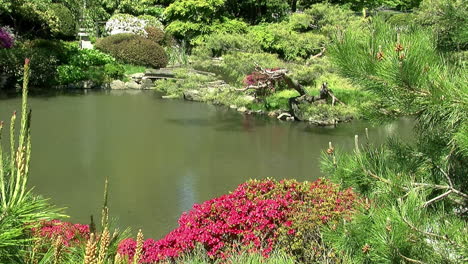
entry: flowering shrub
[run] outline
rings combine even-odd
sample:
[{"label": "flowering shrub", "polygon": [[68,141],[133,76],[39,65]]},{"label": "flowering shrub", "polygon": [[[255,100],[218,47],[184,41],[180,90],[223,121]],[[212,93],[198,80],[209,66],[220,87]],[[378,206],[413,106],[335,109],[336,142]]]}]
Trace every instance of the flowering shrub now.
[{"label": "flowering shrub", "polygon": [[34,236],[45,239],[50,241],[54,241],[60,236],[61,236],[63,243],[67,246],[75,245],[89,238],[90,229],[88,225],[77,224],[73,224],[68,222],[63,222],[59,220],[52,220],[43,222],[37,228],[33,228],[32,232]]},{"label": "flowering shrub", "polygon": [[14,44],[14,36],[11,30],[7,27],[0,27],[0,48],[12,48]]},{"label": "flowering shrub", "polygon": [[[199,245],[204,248],[209,256],[224,259],[233,254],[246,249],[251,252],[258,252],[267,257],[274,247],[280,247],[296,255],[304,253],[297,250],[299,246],[308,246],[311,250],[316,249],[319,255],[319,247],[313,243],[305,245],[311,239],[305,239],[305,234],[309,237],[314,237],[317,242],[320,236],[316,235],[320,226],[331,224],[348,217],[353,213],[356,197],[352,190],[340,191],[338,186],[325,180],[320,180],[300,183],[294,180],[277,181],[268,179],[260,181],[253,180],[240,185],[234,192],[193,206],[192,210],[183,214],[179,220],[179,227],[172,231],[164,238],[158,241],[149,239],[144,242],[142,256],[139,262],[150,263],[168,259],[172,259],[189,252]],[[126,239],[121,242],[118,249],[119,254],[134,258],[136,242],[132,239]]]},{"label": "flowering shrub", "polygon": [[130,33],[139,35],[147,37],[147,33],[144,28],[150,26],[153,27],[159,27],[162,31],[163,27],[162,24],[156,18],[149,16],[145,16],[135,17],[131,15],[127,14],[118,14],[113,16],[106,22],[105,29],[109,35],[113,35],[123,33]]}]

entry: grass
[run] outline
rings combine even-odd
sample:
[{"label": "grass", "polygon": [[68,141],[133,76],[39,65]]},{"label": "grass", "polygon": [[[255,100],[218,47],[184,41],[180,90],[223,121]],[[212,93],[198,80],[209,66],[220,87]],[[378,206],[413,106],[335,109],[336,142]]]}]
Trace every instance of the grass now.
[{"label": "grass", "polygon": [[123,65],[125,70],[125,75],[132,75],[132,74],[145,72],[146,68],[145,66],[140,66],[129,64],[125,64]]}]

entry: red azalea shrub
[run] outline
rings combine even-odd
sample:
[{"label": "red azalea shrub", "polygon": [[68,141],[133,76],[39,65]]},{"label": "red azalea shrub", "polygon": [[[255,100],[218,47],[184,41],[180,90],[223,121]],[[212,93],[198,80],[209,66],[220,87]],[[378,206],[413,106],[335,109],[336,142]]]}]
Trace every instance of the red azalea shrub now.
[{"label": "red azalea shrub", "polygon": [[[304,246],[307,242],[309,247],[315,247],[308,237],[313,237],[312,241],[319,243],[317,233],[320,226],[336,223],[344,218],[349,218],[353,211],[356,204],[356,195],[351,189],[340,191],[339,186],[326,180],[319,180],[301,183],[294,180],[287,180],[279,181],[267,179],[262,181],[252,180],[241,185],[232,193],[193,206],[192,210],[183,214],[179,220],[179,227],[171,232],[162,240],[156,241],[149,239],[144,242],[141,263],[150,263],[175,258],[194,249],[197,245],[202,245],[210,257],[225,258],[236,252],[235,248],[240,245],[252,252],[259,252],[267,257],[275,246],[283,248],[296,255],[305,253],[299,251],[297,245]],[[126,239],[119,244],[118,253],[127,256],[131,259],[135,253],[136,242],[132,239]],[[318,259],[313,256],[307,259]]]},{"label": "red azalea shrub", "polygon": [[73,224],[68,222],[64,222],[59,220],[53,220],[41,222],[38,228],[32,228],[33,236],[45,239],[51,242],[56,240],[61,235],[64,245],[69,246],[75,245],[88,239],[89,239],[90,230],[88,225],[77,224]]},{"label": "red azalea shrub", "polygon": [[274,68],[268,69],[268,68],[263,70],[255,71],[245,77],[243,81],[245,87],[250,87],[250,88],[254,87],[255,94],[259,96],[265,96],[269,94],[274,93],[280,80],[273,78],[268,74],[277,71],[281,68]]}]

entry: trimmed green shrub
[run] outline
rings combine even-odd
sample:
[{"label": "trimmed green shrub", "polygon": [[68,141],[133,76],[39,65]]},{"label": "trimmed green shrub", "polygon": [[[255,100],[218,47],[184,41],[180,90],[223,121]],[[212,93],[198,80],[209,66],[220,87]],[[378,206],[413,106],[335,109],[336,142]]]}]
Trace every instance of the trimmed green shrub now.
[{"label": "trimmed green shrub", "polygon": [[249,38],[244,34],[233,34],[215,33],[205,37],[205,41],[194,49],[193,54],[202,57],[219,57],[223,55],[227,54],[231,52],[241,51],[246,52],[257,52],[261,51],[260,45],[256,43]]},{"label": "trimmed green shrub", "polygon": [[165,67],[169,61],[163,48],[158,44],[153,41],[137,35],[129,34],[118,34],[98,40],[95,47],[110,54],[116,58],[123,61],[123,62],[132,64],[152,67],[157,68]]},{"label": "trimmed green shrub", "polygon": [[329,3],[320,3],[320,4],[311,5],[310,9],[305,10],[305,14],[309,16],[311,20],[310,23],[311,23],[310,28],[325,35],[330,37],[336,30],[343,30],[347,28],[353,24],[358,24],[362,22],[361,18],[357,16],[350,10],[342,6],[327,4]]}]

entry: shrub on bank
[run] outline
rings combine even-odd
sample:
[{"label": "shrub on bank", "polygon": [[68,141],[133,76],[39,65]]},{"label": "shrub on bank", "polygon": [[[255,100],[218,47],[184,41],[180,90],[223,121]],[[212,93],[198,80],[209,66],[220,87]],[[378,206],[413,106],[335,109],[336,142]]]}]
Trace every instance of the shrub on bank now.
[{"label": "shrub on bank", "polygon": [[[351,189],[340,191],[339,186],[324,180],[300,183],[294,180],[275,181],[268,180],[252,180],[241,185],[231,193],[196,205],[191,210],[180,217],[178,227],[161,240],[157,241],[149,239],[144,242],[141,263],[149,263],[174,258],[191,251],[200,245],[207,250],[207,254],[212,257],[224,259],[242,249],[249,248],[251,252],[258,252],[265,256],[269,255],[275,247],[294,254],[297,259],[308,263],[325,259],[333,259],[332,255],[327,255],[320,237],[319,231],[323,226],[332,225],[350,217],[353,212],[356,201],[356,196]],[[133,239],[128,239],[121,242],[118,252],[133,259],[136,243]]]},{"label": "shrub on bank", "polygon": [[161,68],[166,66],[168,62],[167,56],[163,48],[158,44],[153,41],[137,35],[129,34],[118,34],[98,40],[96,44],[96,48],[110,54],[114,57],[127,63],[138,65],[147,66],[155,68]]}]

